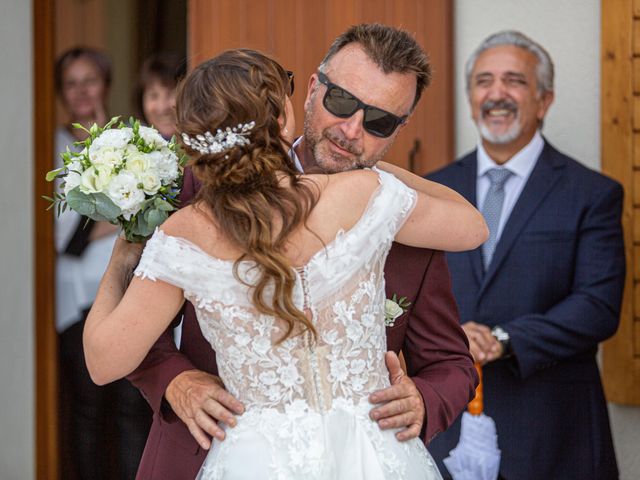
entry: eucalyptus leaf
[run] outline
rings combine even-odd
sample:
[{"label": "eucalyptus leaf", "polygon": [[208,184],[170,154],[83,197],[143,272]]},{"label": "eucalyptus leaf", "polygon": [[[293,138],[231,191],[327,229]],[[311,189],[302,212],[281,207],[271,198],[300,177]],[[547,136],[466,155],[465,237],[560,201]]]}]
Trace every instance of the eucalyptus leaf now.
[{"label": "eucalyptus leaf", "polygon": [[135,219],[135,221],[132,229],[132,233],[139,236],[145,236],[145,237],[149,235],[149,227],[144,215],[138,214]]},{"label": "eucalyptus leaf", "polygon": [[145,212],[144,218],[145,216],[150,230],[150,234],[152,234],[156,227],[162,224],[169,217],[166,211],[158,209],[150,209]]},{"label": "eucalyptus leaf", "polygon": [[80,191],[78,186],[67,193],[66,200],[70,208],[80,214],[92,218],[96,214],[96,208],[95,201],[91,195],[87,195]]},{"label": "eucalyptus leaf", "polygon": [[95,200],[96,213],[108,219],[108,221],[112,221],[122,213],[121,209],[106,195],[103,193],[97,193],[92,196]]},{"label": "eucalyptus leaf", "polygon": [[175,210],[175,207],[174,207],[168,202],[159,197],[154,200],[154,207],[159,210],[161,210],[167,212]]}]

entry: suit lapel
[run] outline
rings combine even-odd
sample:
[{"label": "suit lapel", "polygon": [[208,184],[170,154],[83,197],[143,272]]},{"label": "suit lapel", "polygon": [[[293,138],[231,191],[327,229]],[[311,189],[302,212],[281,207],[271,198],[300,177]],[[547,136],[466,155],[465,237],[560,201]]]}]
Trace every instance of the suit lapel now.
[{"label": "suit lapel", "polygon": [[536,165],[529,178],[506,223],[496,248],[490,265],[484,277],[478,296],[480,298],[503,263],[509,251],[527,223],[531,216],[553,188],[560,178],[559,169],[563,168],[565,163],[559,156],[555,154],[555,150],[545,140],[545,146]]},{"label": "suit lapel", "polygon": [[[460,184],[451,186],[468,201],[478,208],[477,203],[477,150],[469,154],[457,163],[457,167],[462,169],[462,173],[453,177],[460,178]],[[478,284],[481,284],[483,276],[483,269],[481,253],[481,248],[466,252],[470,265],[472,271]]]}]

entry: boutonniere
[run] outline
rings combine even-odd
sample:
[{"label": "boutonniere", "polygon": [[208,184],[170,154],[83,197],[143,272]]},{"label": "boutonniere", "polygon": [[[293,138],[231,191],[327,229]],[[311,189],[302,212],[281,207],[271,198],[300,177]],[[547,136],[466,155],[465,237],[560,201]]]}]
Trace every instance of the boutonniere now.
[{"label": "boutonniere", "polygon": [[411,303],[407,301],[406,297],[402,297],[398,298],[396,294],[394,294],[391,299],[385,299],[385,326],[390,327],[394,326],[396,319],[406,312]]}]

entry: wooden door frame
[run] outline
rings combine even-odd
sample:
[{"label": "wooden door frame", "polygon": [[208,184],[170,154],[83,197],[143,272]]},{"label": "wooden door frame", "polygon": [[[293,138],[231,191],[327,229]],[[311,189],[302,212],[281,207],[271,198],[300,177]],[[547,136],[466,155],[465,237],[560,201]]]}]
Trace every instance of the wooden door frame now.
[{"label": "wooden door frame", "polygon": [[33,161],[34,217],[34,309],[35,343],[35,470],[37,479],[57,480],[59,476],[58,433],[58,385],[57,336],[54,324],[54,269],[55,255],[53,237],[53,217],[41,195],[51,195],[53,185],[45,181],[44,173],[53,168],[55,113],[54,69],[55,13],[55,0],[32,0],[33,44],[33,145],[34,157]]}]

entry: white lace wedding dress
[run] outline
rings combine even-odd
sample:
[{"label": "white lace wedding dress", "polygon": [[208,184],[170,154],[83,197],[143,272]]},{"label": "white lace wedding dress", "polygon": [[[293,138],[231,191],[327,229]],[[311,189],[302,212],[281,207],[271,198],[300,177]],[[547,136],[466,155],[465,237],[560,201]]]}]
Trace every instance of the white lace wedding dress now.
[{"label": "white lace wedding dress", "polygon": [[[386,343],[383,303],[385,299],[383,269],[386,257],[394,237],[415,203],[415,193],[389,174],[379,172],[380,184],[359,221],[348,231],[342,232],[303,267],[296,269],[298,279],[293,296],[297,307],[309,311],[318,334],[316,342],[309,333],[291,337],[277,345],[284,331],[283,321],[257,313],[250,300],[247,287],[234,278],[231,261],[216,259],[185,239],[166,235],[159,229],[149,241],[136,271],[137,276],[166,281],[183,289],[185,297],[195,305],[202,332],[215,351],[220,375],[228,390],[246,406],[235,428],[226,428],[227,437],[222,443],[215,440],[197,479],[287,479],[366,480],[389,479],[438,479],[442,477],[420,439],[398,442],[393,431],[383,431],[367,416],[372,407],[367,398],[370,393],[390,385],[384,358]],[[239,274],[250,282],[256,276],[250,262],[240,264]]]}]

